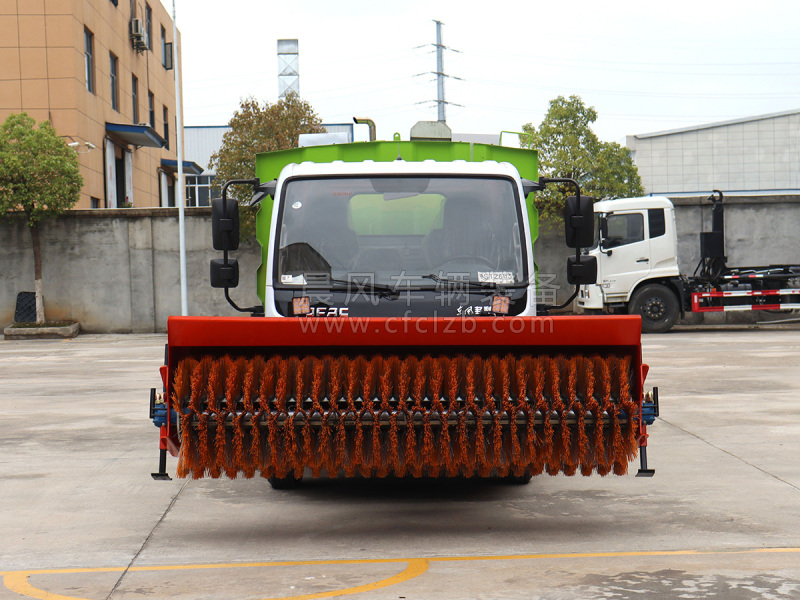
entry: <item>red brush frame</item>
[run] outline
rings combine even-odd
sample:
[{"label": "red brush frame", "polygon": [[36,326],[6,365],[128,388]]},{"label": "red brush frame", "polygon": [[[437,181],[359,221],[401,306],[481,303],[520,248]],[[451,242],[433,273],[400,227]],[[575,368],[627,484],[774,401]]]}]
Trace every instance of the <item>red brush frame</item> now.
[{"label": "red brush frame", "polygon": [[641,347],[641,325],[639,316],[608,316],[501,317],[399,317],[383,318],[263,317],[187,317],[173,316],[168,319],[168,343],[170,348],[203,347],[301,347],[415,346],[419,347],[488,346],[545,348],[554,347],[606,347],[610,346]]},{"label": "red brush frame", "polygon": [[[641,360],[641,321],[639,316],[602,315],[596,316],[510,317],[402,317],[380,318],[329,318],[307,317],[288,318],[171,316],[168,320],[168,364],[162,375],[166,397],[169,398],[169,383],[179,360],[187,355],[205,352],[234,352],[238,348],[259,349],[291,353],[293,348],[312,348],[322,352],[369,352],[363,349],[373,347],[394,348],[397,353],[409,351],[432,353],[463,347],[476,351],[495,348],[505,351],[553,351],[594,352],[604,349],[616,349],[631,356],[635,377],[631,390],[634,401],[641,405],[643,398],[643,383],[649,368]],[[173,427],[162,428],[160,446],[177,455],[179,441]],[[640,423],[640,439],[646,444],[646,427]]]}]

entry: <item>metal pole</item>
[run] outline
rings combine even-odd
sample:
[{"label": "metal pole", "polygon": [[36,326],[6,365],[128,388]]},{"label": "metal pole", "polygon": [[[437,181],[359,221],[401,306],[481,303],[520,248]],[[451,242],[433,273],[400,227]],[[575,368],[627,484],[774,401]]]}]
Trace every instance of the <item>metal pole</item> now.
[{"label": "metal pole", "polygon": [[437,69],[436,73],[437,77],[437,94],[438,116],[438,121],[445,122],[444,77],[443,60],[442,25],[441,21],[434,21],[436,24],[436,49]]},{"label": "metal pole", "polygon": [[175,81],[176,115],[177,126],[176,137],[176,143],[178,176],[175,193],[176,203],[178,207],[179,221],[180,276],[181,304],[181,314],[184,316],[188,315],[188,297],[186,263],[185,212],[184,189],[185,189],[183,163],[183,131],[182,108],[178,45],[178,34],[176,16],[176,0],[173,0],[173,62]]}]

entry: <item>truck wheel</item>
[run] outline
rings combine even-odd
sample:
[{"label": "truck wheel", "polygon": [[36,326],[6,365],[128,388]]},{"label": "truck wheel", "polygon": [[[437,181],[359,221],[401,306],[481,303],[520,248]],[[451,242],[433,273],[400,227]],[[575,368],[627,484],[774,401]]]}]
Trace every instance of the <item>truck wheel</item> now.
[{"label": "truck wheel", "polygon": [[271,476],[268,480],[271,486],[275,490],[286,490],[298,488],[302,479],[303,478],[295,478],[293,474],[289,474],[284,477]]},{"label": "truck wheel", "polygon": [[642,332],[647,333],[662,333],[670,330],[677,320],[679,313],[678,301],[674,293],[664,285],[656,284],[649,284],[642,287],[635,292],[629,304],[629,314],[639,314],[642,319]]},{"label": "truck wheel", "polygon": [[505,477],[504,480],[507,484],[514,485],[525,485],[529,483],[532,478],[532,474],[530,469],[526,469],[522,475],[518,475],[510,474]]}]

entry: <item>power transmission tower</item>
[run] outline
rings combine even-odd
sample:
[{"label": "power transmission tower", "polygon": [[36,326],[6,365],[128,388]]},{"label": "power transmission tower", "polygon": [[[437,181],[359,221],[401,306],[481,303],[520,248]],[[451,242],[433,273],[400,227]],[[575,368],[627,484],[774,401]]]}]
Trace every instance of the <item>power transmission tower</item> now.
[{"label": "power transmission tower", "polygon": [[436,50],[436,69],[435,73],[437,82],[437,97],[438,121],[442,122],[446,122],[445,109],[446,104],[460,105],[445,101],[445,93],[444,82],[445,78],[450,78],[460,80],[461,78],[448,75],[444,72],[443,61],[444,50],[458,51],[443,45],[442,40],[442,21],[434,20],[436,27],[436,42],[434,46]]}]

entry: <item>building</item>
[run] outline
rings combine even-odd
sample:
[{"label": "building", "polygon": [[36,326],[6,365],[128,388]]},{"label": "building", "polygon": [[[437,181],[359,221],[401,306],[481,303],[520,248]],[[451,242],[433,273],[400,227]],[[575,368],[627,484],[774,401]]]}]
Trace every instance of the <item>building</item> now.
[{"label": "building", "polygon": [[[160,0],[26,0],[0,2],[0,120],[12,113],[25,111],[38,122],[48,120],[78,153],[84,182],[77,208],[153,207],[174,205],[174,183],[177,168],[175,90],[172,54],[173,22]],[[196,165],[186,163],[187,172],[196,171]]]},{"label": "building", "polygon": [[209,206],[211,199],[219,197],[219,190],[213,187],[215,173],[210,167],[210,157],[221,148],[224,134],[231,129],[228,125],[223,126],[187,126],[184,130],[185,148],[185,156],[192,156],[202,170],[200,172],[186,175],[186,192],[185,197],[187,206]]},{"label": "building", "polygon": [[661,132],[628,136],[627,145],[632,152],[647,193],[671,196],[707,196],[713,188],[721,190],[727,195],[767,195],[774,196],[797,195],[800,191],[800,109]]}]

